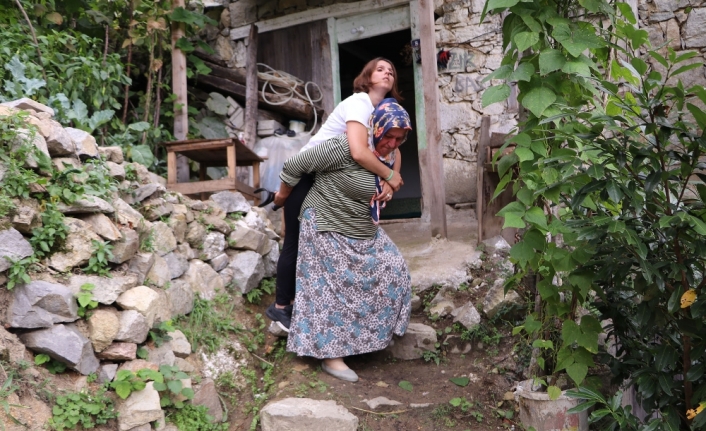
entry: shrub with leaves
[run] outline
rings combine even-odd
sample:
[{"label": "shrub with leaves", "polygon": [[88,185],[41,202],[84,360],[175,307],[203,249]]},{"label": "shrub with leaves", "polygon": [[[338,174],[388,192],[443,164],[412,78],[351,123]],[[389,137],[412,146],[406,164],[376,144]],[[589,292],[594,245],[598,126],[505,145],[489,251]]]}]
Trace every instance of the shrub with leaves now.
[{"label": "shrub with leaves", "polygon": [[208,410],[206,406],[196,406],[189,404],[185,404],[182,409],[177,410],[167,415],[167,420],[177,426],[178,430],[221,431],[228,431],[228,423],[214,423],[214,418],[208,414]]},{"label": "shrub with leaves", "polygon": [[86,317],[88,311],[94,309],[98,306],[98,302],[93,299],[93,294],[92,292],[96,286],[90,283],[86,283],[81,285],[79,293],[76,296],[79,306],[77,314],[82,317]]},{"label": "shrub with leaves", "polygon": [[184,402],[193,399],[194,393],[193,388],[184,386],[184,381],[190,377],[176,366],[160,365],[159,372],[163,378],[159,381],[155,380],[154,389],[160,392],[160,403],[162,407],[173,407],[180,409],[184,407]]},{"label": "shrub with leaves", "polygon": [[93,250],[92,256],[89,259],[88,265],[83,270],[83,272],[96,274],[104,276],[109,275],[109,259],[113,258],[112,251],[112,247],[108,242],[92,240]]},{"label": "shrub with leaves", "polygon": [[53,429],[59,431],[66,429],[76,429],[79,425],[84,429],[88,429],[93,428],[97,425],[105,424],[111,419],[117,418],[118,414],[114,406],[112,399],[105,394],[106,390],[102,388],[94,394],[84,391],[58,396],[55,404],[52,409],[52,416],[49,420],[48,425]]},{"label": "shrub with leaves", "polygon": [[[679,75],[702,65],[686,63],[697,53],[678,54],[670,48],[648,46],[648,32],[634,27],[637,22],[628,4],[598,0],[562,3],[534,0],[527,2],[489,0],[485,7],[490,12],[509,11],[503,23],[503,39],[507,54],[492,78],[517,82],[520,93],[518,100],[527,111],[527,119],[520,126],[520,132],[507,142],[515,144],[513,153],[496,161],[501,180],[497,193],[510,186],[518,199],[501,210],[506,227],[525,229],[523,237],[509,252],[519,271],[507,284],[512,288],[529,273],[538,275],[536,290],[542,302],[541,311],[532,313],[516,331],[525,331],[536,339],[533,346],[547,353],[543,364],[549,373],[564,371],[580,386],[597,358],[610,365],[616,381],[634,383],[643,408],[647,411],[648,425],[632,420],[621,423],[608,413],[591,416],[600,429],[703,429],[706,415],[694,415],[696,406],[706,398],[705,360],[706,270],[706,177],[703,173],[704,140],[706,91],[701,85],[685,89]],[[618,348],[616,357],[599,349],[598,336],[603,330],[601,320]],[[484,105],[507,98],[507,83],[487,89],[483,97]],[[580,304],[594,313],[579,315]]]}]

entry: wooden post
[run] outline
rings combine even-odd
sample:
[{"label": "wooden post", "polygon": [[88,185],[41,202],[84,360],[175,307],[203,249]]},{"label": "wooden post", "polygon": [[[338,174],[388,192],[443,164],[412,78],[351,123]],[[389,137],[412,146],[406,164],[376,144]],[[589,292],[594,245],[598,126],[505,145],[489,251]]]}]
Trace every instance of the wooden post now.
[{"label": "wooden post", "polygon": [[432,236],[447,237],[447,230],[445,212],[445,188],[439,122],[439,97],[437,81],[437,72],[434,17],[433,12],[434,7],[433,0],[418,0],[418,32],[420,41],[421,69],[423,81],[423,95],[425,115],[424,119],[426,127],[426,145],[419,144],[420,173],[421,177],[423,206],[429,211]]},{"label": "wooden post", "polygon": [[244,119],[244,143],[248,148],[252,149],[256,143],[257,135],[258,101],[257,55],[258,28],[255,24],[251,24],[248,40],[246,67],[246,95]]},{"label": "wooden post", "polygon": [[[171,29],[172,69],[172,88],[176,98],[174,102],[174,134],[175,140],[186,140],[188,129],[187,100],[187,91],[186,58],[185,53],[176,47],[176,42],[185,35],[184,24],[177,22],[173,22]],[[188,159],[182,155],[177,155],[176,160],[176,166],[177,182],[189,182],[189,172]],[[185,0],[172,0],[173,9],[180,7],[185,7]]]}]

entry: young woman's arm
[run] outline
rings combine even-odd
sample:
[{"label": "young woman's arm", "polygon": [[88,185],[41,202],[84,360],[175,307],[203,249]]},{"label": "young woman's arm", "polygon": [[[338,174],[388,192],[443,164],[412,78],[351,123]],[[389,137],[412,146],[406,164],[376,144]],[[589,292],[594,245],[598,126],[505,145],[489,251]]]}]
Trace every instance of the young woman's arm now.
[{"label": "young woman's arm", "polygon": [[[346,132],[350,148],[352,158],[364,168],[384,179],[390,175],[390,169],[375,156],[368,146],[367,140],[368,130],[364,125],[356,121],[350,121],[346,123],[347,127]],[[399,167],[397,163],[398,170],[393,170],[393,177],[387,182],[396,192],[404,184],[399,173]]]}]

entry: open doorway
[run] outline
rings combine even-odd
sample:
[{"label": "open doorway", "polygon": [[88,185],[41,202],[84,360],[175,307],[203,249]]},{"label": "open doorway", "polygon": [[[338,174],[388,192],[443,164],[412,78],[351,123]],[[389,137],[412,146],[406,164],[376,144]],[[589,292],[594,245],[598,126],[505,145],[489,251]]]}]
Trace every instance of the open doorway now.
[{"label": "open doorway", "polygon": [[[341,94],[341,100],[353,94],[353,81],[357,75],[368,61],[377,57],[384,57],[393,62],[398,74],[397,80],[398,88],[404,100],[399,103],[408,111],[413,125],[416,125],[415,110],[415,95],[413,66],[411,61],[409,44],[411,40],[411,34],[409,29],[345,43],[339,45],[339,62]],[[381,219],[413,218],[421,216],[421,189],[416,129],[409,134],[407,141],[400,148],[402,159],[401,174],[405,185],[396,193],[394,198],[381,213]]]}]

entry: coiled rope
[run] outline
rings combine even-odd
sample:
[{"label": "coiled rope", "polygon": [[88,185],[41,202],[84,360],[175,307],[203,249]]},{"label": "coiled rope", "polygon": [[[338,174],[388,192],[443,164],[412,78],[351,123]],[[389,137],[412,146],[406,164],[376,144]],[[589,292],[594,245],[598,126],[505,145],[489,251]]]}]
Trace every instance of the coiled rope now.
[{"label": "coiled rope", "polygon": [[[285,72],[276,70],[266,64],[258,63],[258,80],[263,80],[265,83],[262,88],[262,97],[265,102],[271,105],[282,105],[290,101],[292,98],[297,97],[306,101],[311,105],[314,113],[314,124],[308,133],[312,134],[317,125],[317,110],[315,104],[322,100],[322,93],[319,86],[315,83],[310,81],[306,82],[292,75]],[[274,102],[267,99],[266,91],[269,87],[268,91],[285,99],[279,102]],[[310,84],[318,90],[319,97],[314,99],[310,96],[308,88]],[[297,89],[300,85],[303,86],[304,92],[303,96]],[[259,70],[260,66],[266,70],[262,72]]]}]

